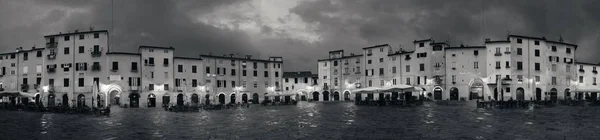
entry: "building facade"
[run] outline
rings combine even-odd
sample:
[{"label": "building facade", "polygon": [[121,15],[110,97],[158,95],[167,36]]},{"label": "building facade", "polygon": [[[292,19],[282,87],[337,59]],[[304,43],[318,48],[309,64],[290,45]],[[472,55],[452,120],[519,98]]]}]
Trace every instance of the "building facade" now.
[{"label": "building facade", "polygon": [[316,74],[312,74],[312,72],[308,71],[300,71],[298,72],[284,72],[283,75],[283,87],[285,92],[288,93],[297,94],[300,96],[299,99],[301,101],[307,101],[310,93],[313,93],[315,85],[316,87],[317,85],[318,75]]},{"label": "building facade", "polygon": [[18,103],[33,101],[48,107],[57,106],[68,106],[72,107],[117,105],[132,107],[156,107],[172,105],[186,105],[240,103],[245,102],[258,103],[268,98],[265,94],[278,94],[282,93],[283,57],[271,57],[267,59],[255,59],[250,56],[242,57],[232,55],[226,56],[201,55],[197,57],[178,57],[174,55],[175,47],[140,46],[135,53],[109,51],[108,31],[104,30],[81,31],[43,36],[46,40],[46,46],[42,48],[23,49],[19,48],[14,52],[0,54],[0,92],[9,92],[13,93],[26,92],[31,93],[36,98],[20,99],[2,99],[7,101]]}]

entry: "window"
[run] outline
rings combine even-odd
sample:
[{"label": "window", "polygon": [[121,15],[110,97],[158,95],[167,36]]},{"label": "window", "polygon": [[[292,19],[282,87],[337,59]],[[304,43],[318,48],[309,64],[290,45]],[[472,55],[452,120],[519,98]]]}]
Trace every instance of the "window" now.
[{"label": "window", "polygon": [[419,47],[424,47],[424,43],[419,43]]},{"label": "window", "polygon": [[79,78],[78,81],[78,87],[84,87],[85,83],[84,85],[84,78]]},{"label": "window", "polygon": [[268,67],[267,63],[262,63],[264,64],[264,68],[267,69]]},{"label": "window", "polygon": [[118,70],[118,62],[117,61],[113,61],[112,64],[112,70],[114,71]]},{"label": "window", "polygon": [[557,85],[557,81],[556,77],[552,77],[552,82],[551,80],[552,84],[551,82],[552,85]]},{"label": "window", "polygon": [[205,70],[206,74],[210,74],[210,67],[206,67]]},{"label": "window", "polygon": [[523,70],[523,63],[520,61],[518,61],[517,64],[517,70]]},{"label": "window", "polygon": [[178,69],[177,67],[179,73],[182,73],[183,71],[183,65],[178,65]]},{"label": "window", "polygon": [[253,71],[253,76],[256,77],[258,76],[256,75],[258,75],[256,70]]},{"label": "window", "polygon": [[510,68],[510,64],[509,61],[506,61],[505,63],[505,67],[508,68]]},{"label": "window", "polygon": [[235,76],[236,74],[236,73],[235,69],[231,69],[231,76]]},{"label": "window", "polygon": [[356,63],[360,63],[360,60],[362,59],[358,58],[356,59]]},{"label": "window", "polygon": [[383,63],[384,61],[383,57],[382,59],[381,57],[379,60],[380,63]]},{"label": "window", "polygon": [[534,45],[539,45],[539,41],[535,40],[537,41],[534,41]]},{"label": "window", "polygon": [[63,81],[63,86],[65,87],[69,87],[69,79],[68,78],[64,78]]},{"label": "window", "polygon": [[410,72],[410,65],[406,65],[406,72]]},{"label": "window", "polygon": [[370,64],[373,62],[370,60],[368,60],[367,63]]},{"label": "window", "polygon": [[500,52],[501,48],[497,47],[496,50],[496,54],[500,54]]},{"label": "window", "polygon": [[478,50],[474,50],[473,53],[475,56],[478,56],[479,52],[478,54]]},{"label": "window", "polygon": [[154,58],[153,57],[149,57],[149,65],[153,66],[154,64]]},{"label": "window", "polygon": [[198,84],[196,79],[192,79],[192,87],[197,87]]},{"label": "window", "polygon": [[247,75],[246,70],[242,70],[242,76],[246,76]]},{"label": "window", "polygon": [[538,57],[540,56],[540,50],[539,49],[535,49],[535,56]]},{"label": "window", "polygon": [[442,50],[442,46],[440,45],[436,45],[434,46],[433,47],[433,51],[441,51]]},{"label": "window", "polygon": [[78,49],[78,53],[84,53],[84,46],[79,46]]},{"label": "window", "polygon": [[151,78],[154,78],[154,72],[150,72]]},{"label": "window", "polygon": [[557,69],[557,65],[556,64],[553,64],[551,65],[551,69],[554,73]]},{"label": "window", "polygon": [[164,84],[164,90],[169,90],[169,85],[168,84]]},{"label": "window", "polygon": [[392,73],[394,73],[395,75],[396,71],[396,67],[392,67]]},{"label": "window", "polygon": [[65,47],[64,50],[64,54],[69,54],[70,50],[69,52],[69,47]]},{"label": "window", "polygon": [[571,66],[570,65],[566,65],[566,72],[570,72],[571,70]]},{"label": "window", "polygon": [[[37,56],[38,57],[42,57],[42,51],[37,51],[36,57]],[[1,61],[1,57],[0,59]]]},{"label": "window", "polygon": [[478,61],[475,61],[474,64],[474,69],[478,69],[479,68],[478,63]]},{"label": "window", "polygon": [[579,76],[579,83],[583,83],[583,76]]},{"label": "window", "polygon": [[268,77],[268,71],[264,71],[264,77]]},{"label": "window", "polygon": [[456,81],[456,75],[452,75],[452,77],[451,78],[453,83],[457,82]]},{"label": "window", "polygon": [[420,76],[417,76],[417,85],[420,85],[420,78],[421,80]]},{"label": "window", "polygon": [[23,55],[23,60],[26,61],[28,60],[28,53],[26,51]]},{"label": "window", "polygon": [[165,79],[168,79],[168,74],[169,76],[168,72],[164,72]]},{"label": "window", "polygon": [[540,71],[541,67],[540,69],[540,63],[535,63],[535,69],[536,71]]},{"label": "window", "polygon": [[517,75],[517,79],[518,81],[522,81],[523,79],[523,75]]},{"label": "window", "polygon": [[231,60],[231,66],[235,66],[235,60]]},{"label": "window", "polygon": [[163,64],[164,66],[168,66],[169,64],[169,59],[168,58],[164,58],[163,60]]},{"label": "window", "polygon": [[494,68],[499,69],[501,68],[501,62],[500,61],[496,61],[496,66],[495,64],[496,67]]},{"label": "window", "polygon": [[279,77],[279,72],[275,72],[275,77]]},{"label": "window", "polygon": [[596,85],[596,77],[593,77],[593,85]]},{"label": "window", "polygon": [[380,48],[380,52],[383,52],[384,48]]},{"label": "window", "polygon": [[197,66],[193,65],[192,68],[192,73],[197,73]]},{"label": "window", "polygon": [[571,53],[571,48],[566,48],[566,53],[569,54]]},{"label": "window", "polygon": [[410,79],[411,78],[406,78],[406,83],[407,85],[411,85],[410,82],[411,84]]},{"label": "window", "polygon": [[80,35],[79,36],[79,40],[82,40],[86,37],[82,34]]},{"label": "window", "polygon": [[536,82],[540,82],[540,78],[541,80],[540,76],[535,76],[535,80]]},{"label": "window", "polygon": [[517,48],[517,55],[522,55],[522,48]]},{"label": "window", "polygon": [[70,40],[70,36],[64,36],[64,41],[69,41]]},{"label": "window", "polygon": [[517,43],[522,44],[522,39],[517,39]]},{"label": "window", "polygon": [[379,74],[382,75],[384,75],[384,68],[380,68],[379,70]]},{"label": "window", "polygon": [[235,81],[231,81],[231,86],[234,87],[236,86],[236,82]]},{"label": "window", "polygon": [[327,62],[326,63],[325,61],[324,66],[327,66]]},{"label": "window", "polygon": [[420,64],[420,71],[425,71],[425,66],[422,62],[422,64]]},{"label": "window", "polygon": [[336,66],[338,66],[338,61],[333,61],[333,65]]},{"label": "window", "polygon": [[99,38],[99,33],[94,33],[94,38]]},{"label": "window", "polygon": [[154,90],[154,84],[149,84],[148,88],[150,89],[148,90],[152,90],[150,91]]},{"label": "window", "polygon": [[305,77],[304,79],[304,83],[308,83],[308,78]]},{"label": "window", "polygon": [[369,80],[368,82],[368,86],[371,87],[372,85],[372,80]]}]

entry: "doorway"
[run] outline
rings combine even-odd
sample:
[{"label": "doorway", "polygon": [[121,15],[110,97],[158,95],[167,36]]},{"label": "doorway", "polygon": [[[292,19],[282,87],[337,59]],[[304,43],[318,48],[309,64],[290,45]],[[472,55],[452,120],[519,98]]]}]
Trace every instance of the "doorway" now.
[{"label": "doorway", "polygon": [[154,94],[149,94],[148,97],[148,107],[156,107],[156,98]]}]

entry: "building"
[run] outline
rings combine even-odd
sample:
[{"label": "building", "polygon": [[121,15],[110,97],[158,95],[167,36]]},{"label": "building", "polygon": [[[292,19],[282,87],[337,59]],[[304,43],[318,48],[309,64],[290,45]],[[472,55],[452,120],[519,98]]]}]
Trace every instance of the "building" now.
[{"label": "building", "polygon": [[598,93],[596,92],[576,92],[575,94],[571,94],[570,90],[579,90],[576,88],[595,89],[599,89],[600,87],[597,83],[597,79],[598,75],[597,67],[600,67],[600,64],[596,64],[581,62],[575,62],[575,66],[577,70],[576,72],[578,76],[575,81],[575,79],[571,82],[575,88],[570,89],[566,89],[564,93],[564,97],[565,97],[578,100],[582,100],[588,98],[592,100],[597,100],[598,98]]},{"label": "building", "polygon": [[[362,76],[362,72],[364,68],[365,58],[361,55],[349,54],[351,55],[345,55],[343,50],[338,50],[336,51],[329,51],[329,59],[324,59],[318,60],[318,76],[320,77],[317,81],[318,85],[311,88],[313,92],[309,95],[309,99],[313,101],[331,101],[329,100],[337,101],[350,99],[353,97],[350,91],[356,88],[360,88],[364,82],[364,76]],[[343,99],[342,96],[342,92],[343,94]]]},{"label": "building", "polygon": [[[540,38],[515,35],[509,35],[506,40],[500,40],[494,41],[486,39],[484,46],[467,46],[451,47],[445,42],[436,42],[432,39],[418,40],[413,41],[415,51],[407,51],[401,50],[394,52],[392,48],[386,44],[363,48],[363,55],[343,56],[343,50],[329,51],[329,59],[318,60],[319,83],[322,88],[314,93],[322,92],[324,94],[341,90],[351,91],[361,86],[336,86],[336,81],[352,81],[356,79],[362,79],[352,85],[364,85],[364,87],[381,86],[402,84],[411,85],[424,91],[418,93],[429,99],[438,100],[482,99],[489,100],[563,100],[570,96],[569,90],[574,89],[573,78],[582,73],[576,73],[574,61],[577,45],[566,43],[561,40],[557,41],[548,40],[544,37]],[[364,65],[356,68],[366,73],[351,77],[338,74],[344,67],[336,64],[353,59],[357,61],[364,60]],[[356,98],[376,100],[383,98],[402,99],[397,93],[388,94],[378,93],[376,97],[372,94],[360,95]],[[414,93],[404,93],[409,96]]]},{"label": "building", "polygon": [[281,94],[282,90],[283,62],[283,57],[271,57],[267,60],[263,59],[255,59],[250,56],[242,57],[232,55],[226,56],[201,55],[197,57],[178,57],[174,56],[175,47],[147,46],[140,46],[136,53],[109,51],[108,30],[93,30],[80,32],[76,30],[75,32],[55,34],[44,36],[47,45],[43,48],[34,48],[27,50],[19,48],[14,52],[0,54],[0,92],[18,93],[20,91],[31,93],[36,98],[26,99],[2,99],[16,103],[27,102],[33,100],[48,107],[57,106],[69,106],[73,107],[118,105],[130,107],[155,107],[173,105],[182,105],[217,104],[249,102],[258,103],[268,98],[266,94]]},{"label": "building", "polygon": [[308,71],[301,71],[297,72],[284,72],[283,75],[283,87],[285,92],[287,93],[298,94],[301,101],[307,101],[309,96],[311,96],[309,94],[314,92],[314,87],[317,86],[318,75],[316,74],[312,74],[312,72]]}]

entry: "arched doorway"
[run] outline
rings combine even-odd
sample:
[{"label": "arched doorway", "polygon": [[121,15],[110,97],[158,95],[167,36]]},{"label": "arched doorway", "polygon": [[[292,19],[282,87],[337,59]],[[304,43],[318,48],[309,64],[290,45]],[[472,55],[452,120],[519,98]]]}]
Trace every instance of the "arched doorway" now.
[{"label": "arched doorway", "polygon": [[329,101],[329,92],[328,91],[324,91],[323,94],[323,101]]},{"label": "arched doorway", "polygon": [[205,96],[205,104],[208,105],[210,104],[210,95],[207,93]]},{"label": "arched doorway", "polygon": [[148,95],[148,107],[156,107],[156,99],[155,95],[151,93],[151,94]]},{"label": "arched doorway", "polygon": [[595,101],[598,100],[598,96],[597,92],[591,92],[591,101]]},{"label": "arched doorway", "polygon": [[300,92],[300,101],[307,101],[307,96],[306,98],[307,93],[306,92],[302,92],[301,94]]},{"label": "arched doorway", "polygon": [[496,100],[500,99],[498,97],[498,88],[494,88],[494,100],[498,101]]},{"label": "arched doorway", "polygon": [[556,88],[552,88],[550,92],[550,100],[554,102],[556,102],[558,99],[558,95],[557,97],[558,92],[557,94],[557,89]]},{"label": "arched doorway", "polygon": [[139,106],[139,101],[140,95],[137,93],[131,93],[130,95],[129,93],[130,107],[133,108],[138,108]]},{"label": "arched doorway", "polygon": [[110,92],[109,91],[109,95],[110,99],[109,97],[110,104],[116,105],[120,105],[120,96],[119,91],[115,90],[114,90]]},{"label": "arched doorway", "polygon": [[340,99],[340,93],[336,91],[335,90],[333,97],[334,95],[334,101],[339,101]]},{"label": "arched doorway", "polygon": [[312,97],[313,101],[319,101],[319,94],[320,93],[316,92],[311,93],[313,94]]},{"label": "arched doorway", "polygon": [[162,98],[162,103],[164,108],[165,107],[169,106],[170,102],[170,95],[166,94],[164,94]]},{"label": "arched doorway", "polygon": [[566,90],[565,88],[564,95],[564,100],[568,100],[571,99],[570,89],[568,87]]},{"label": "arched doorway", "polygon": [[275,96],[274,98],[274,102],[280,102],[281,101],[280,98],[282,96]]},{"label": "arched doorway", "polygon": [[85,95],[81,94],[79,94],[77,98],[77,107],[80,108],[84,107],[85,105]]},{"label": "arched doorway", "polygon": [[374,96],[373,93],[368,93],[366,99],[368,101],[373,101],[374,100]]},{"label": "arched doorway", "polygon": [[434,99],[437,100],[444,100],[442,98],[442,94],[443,90],[441,88],[437,87],[434,89]]},{"label": "arched doorway", "polygon": [[50,107],[54,107],[55,105],[55,95],[53,94],[49,94],[48,97],[48,102],[47,106]]},{"label": "arched doorway", "polygon": [[235,104],[236,102],[236,94],[233,94],[233,92],[230,96],[230,102],[231,104]]},{"label": "arched doorway", "polygon": [[483,81],[479,78],[474,78],[476,79],[472,79],[469,84],[469,100],[480,99],[484,99],[483,85],[484,85]]},{"label": "arched doorway", "polygon": [[453,86],[450,90],[450,100],[459,100],[459,92],[458,88],[454,87]]},{"label": "arched doorway", "polygon": [[255,94],[254,92],[252,101],[254,104],[258,104],[259,102],[259,96],[256,92]]},{"label": "arched doorway", "polygon": [[223,94],[219,94],[219,103],[221,104],[225,104],[225,95]]},{"label": "arched doorway", "polygon": [[536,88],[536,97],[535,95],[536,99],[537,100],[539,100],[537,101],[542,100],[542,90],[540,88]]},{"label": "arched doorway", "polygon": [[242,96],[242,102],[244,103],[248,103],[248,95],[245,93],[243,93]]},{"label": "arched doorway", "polygon": [[65,93],[62,97],[62,106],[66,107],[70,107],[69,102],[68,95],[66,94]]},{"label": "arched doorway", "polygon": [[184,104],[184,95],[181,93],[177,95],[176,105],[179,106],[183,106]]},{"label": "arched doorway", "polygon": [[40,97],[41,95],[40,94],[36,94],[35,97],[35,104],[39,106],[40,105],[41,105]]},{"label": "arched doorway", "polygon": [[385,96],[384,93],[378,93],[378,100],[385,100]]},{"label": "arched doorway", "polygon": [[524,91],[524,89],[520,87],[518,88],[517,88],[516,92],[516,96],[517,100],[521,101],[525,100]]},{"label": "arched doorway", "polygon": [[264,101],[270,100],[269,96],[268,95],[267,97],[268,93],[265,93],[264,96]]},{"label": "arched doorway", "polygon": [[344,100],[348,101],[351,100],[350,96],[350,92],[349,91],[345,91],[344,94]]},{"label": "arched doorway", "polygon": [[194,106],[198,106],[199,104],[200,103],[198,94],[194,93],[193,95],[192,93],[191,99],[193,107]]}]

